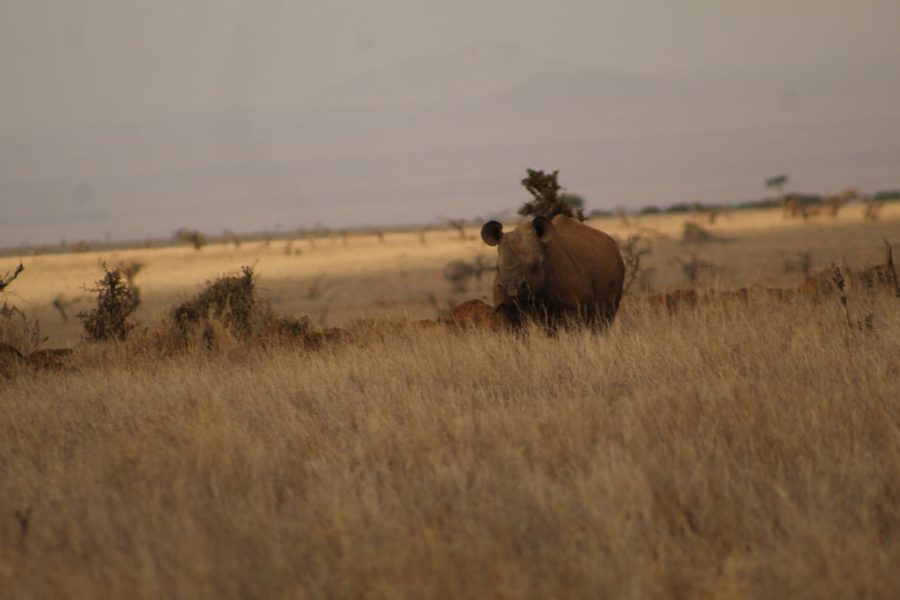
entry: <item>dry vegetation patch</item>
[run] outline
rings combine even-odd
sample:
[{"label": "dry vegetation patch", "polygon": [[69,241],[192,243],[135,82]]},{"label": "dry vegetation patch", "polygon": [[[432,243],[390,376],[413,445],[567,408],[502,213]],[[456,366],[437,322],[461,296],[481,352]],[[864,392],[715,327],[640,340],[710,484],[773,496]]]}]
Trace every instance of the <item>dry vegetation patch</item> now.
[{"label": "dry vegetation patch", "polygon": [[[877,254],[845,250],[871,230],[896,238],[887,217],[861,228],[810,229],[757,238],[727,228],[729,244],[697,245],[705,254],[679,261],[681,217],[672,217],[664,236],[630,238],[635,289],[669,290],[643,299],[629,294],[610,330],[600,336],[577,330],[508,332],[490,306],[473,299],[438,317],[447,297],[404,319],[401,310],[374,318],[389,289],[407,296],[449,285],[442,268],[454,259],[476,266],[480,246],[434,231],[424,248],[413,234],[391,234],[386,240],[305,242],[303,257],[266,249],[266,293],[261,296],[251,268],[215,277],[254,253],[253,244],[224,248],[219,245],[110,258],[109,265],[140,259],[143,298],[158,314],[120,339],[78,345],[73,352],[45,349],[30,305],[3,308],[0,355],[0,597],[96,596],[349,597],[572,597],[899,596],[900,549],[900,304],[888,263],[851,271],[838,258],[848,253],[856,266],[878,263]],[[79,255],[32,263],[13,288],[65,277],[74,261],[94,280],[98,257]],[[334,293],[357,304],[364,320],[342,312],[339,328],[314,329],[302,315],[326,307]],[[802,274],[813,272],[812,252],[819,260],[839,262],[846,286],[840,289],[830,268],[821,295],[803,293]],[[800,269],[784,269],[784,256],[809,252]],[[154,295],[168,277],[181,297]],[[43,305],[65,291],[45,284]],[[740,220],[715,224],[717,234]]]},{"label": "dry vegetation patch", "polygon": [[755,301],[753,311],[709,304],[672,316],[626,307],[607,335],[561,331],[554,337],[473,331],[452,335],[415,330],[353,329],[364,344],[338,344],[318,353],[299,352],[287,346],[249,345],[240,352],[198,350],[146,361],[129,343],[91,346],[84,354],[105,352],[105,360],[79,362],[74,372],[18,375],[0,390],[0,516],[0,588],[7,597],[64,595],[534,597],[606,595],[648,597],[695,596],[895,596],[900,590],[900,436],[900,380],[900,315],[895,298],[883,293],[864,300],[879,325],[870,331],[846,330],[838,305]]}]

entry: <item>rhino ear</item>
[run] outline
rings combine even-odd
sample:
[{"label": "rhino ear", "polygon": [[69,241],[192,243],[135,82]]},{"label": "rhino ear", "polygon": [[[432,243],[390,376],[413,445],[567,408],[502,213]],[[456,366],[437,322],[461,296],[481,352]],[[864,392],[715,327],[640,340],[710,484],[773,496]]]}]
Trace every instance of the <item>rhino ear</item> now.
[{"label": "rhino ear", "polygon": [[484,243],[490,246],[494,246],[498,245],[503,235],[501,223],[492,220],[484,224],[481,231],[481,236]]},{"label": "rhino ear", "polygon": [[532,225],[539,242],[546,243],[553,239],[555,233],[555,229],[551,221],[544,217],[540,216],[532,220]]}]

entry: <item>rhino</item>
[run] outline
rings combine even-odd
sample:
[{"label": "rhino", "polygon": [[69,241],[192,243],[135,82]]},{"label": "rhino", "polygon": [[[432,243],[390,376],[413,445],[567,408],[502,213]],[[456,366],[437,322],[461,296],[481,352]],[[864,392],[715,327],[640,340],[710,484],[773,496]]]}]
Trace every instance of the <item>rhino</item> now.
[{"label": "rhino", "polygon": [[482,226],[481,237],[486,245],[498,247],[497,269],[493,289],[494,309],[514,324],[521,325],[529,318],[552,329],[561,324],[582,323],[601,330],[613,321],[622,296],[625,268],[617,242],[607,234],[564,215],[557,215],[551,220],[541,216],[521,223],[512,231],[504,234],[502,225],[496,221],[489,221]]}]

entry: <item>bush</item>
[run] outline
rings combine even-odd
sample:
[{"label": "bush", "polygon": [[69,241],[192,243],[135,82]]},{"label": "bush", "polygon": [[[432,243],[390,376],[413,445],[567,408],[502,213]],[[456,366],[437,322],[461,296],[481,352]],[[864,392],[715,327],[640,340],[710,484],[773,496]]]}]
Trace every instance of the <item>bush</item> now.
[{"label": "bush", "polygon": [[199,294],[174,308],[172,314],[173,319],[182,333],[186,333],[198,326],[203,326],[207,335],[211,335],[209,325],[212,320],[220,321],[241,338],[253,333],[254,327],[263,317],[268,318],[268,307],[260,303],[256,294],[253,267],[243,266],[239,273],[222,276],[207,284]]},{"label": "bush", "polygon": [[202,247],[208,243],[208,239],[206,235],[197,230],[182,228],[175,232],[174,237],[177,241],[185,242],[191,244],[194,248],[194,249],[199,251]]},{"label": "bush", "polygon": [[541,216],[551,219],[558,214],[576,218],[581,221],[585,220],[583,205],[583,199],[579,196],[571,195],[571,201],[557,181],[559,170],[548,174],[541,171],[527,169],[528,176],[520,182],[532,196],[532,200],[523,204],[518,213],[523,216]]},{"label": "bush", "polygon": [[712,241],[716,238],[710,232],[698,224],[690,222],[683,223],[682,242],[689,243],[699,243]]},{"label": "bush", "polygon": [[47,339],[42,333],[37,319],[30,319],[18,308],[4,301],[0,306],[0,345],[13,349],[22,356],[27,356],[39,348]]},{"label": "bush", "polygon": [[3,292],[21,273],[24,269],[24,265],[20,262],[20,263],[13,273],[10,275],[8,272],[2,276],[0,276],[0,292]]},{"label": "bush", "polygon": [[299,343],[308,348],[319,347],[324,336],[315,331],[307,316],[297,318],[275,315],[267,301],[258,297],[253,267],[245,266],[236,273],[223,275],[208,283],[200,293],[172,309],[170,327],[163,332],[167,339],[163,344],[175,348],[190,344],[195,340],[200,341],[208,348],[224,349],[245,347],[245,342],[280,343]]},{"label": "bush", "polygon": [[104,262],[102,266],[105,274],[92,290],[97,294],[97,307],[90,311],[78,313],[78,317],[82,322],[87,338],[92,341],[103,341],[113,339],[124,341],[134,327],[128,320],[140,303],[139,297],[136,289],[121,270],[117,268],[110,270]]}]

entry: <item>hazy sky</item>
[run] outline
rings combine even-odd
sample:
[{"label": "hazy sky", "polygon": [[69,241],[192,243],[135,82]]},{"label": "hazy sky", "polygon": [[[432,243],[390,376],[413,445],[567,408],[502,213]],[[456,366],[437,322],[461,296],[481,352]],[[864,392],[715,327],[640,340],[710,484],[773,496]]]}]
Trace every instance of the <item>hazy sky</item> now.
[{"label": "hazy sky", "polygon": [[[0,206],[4,207],[0,246],[81,238],[163,236],[182,225],[243,230],[276,226],[292,228],[320,221],[335,225],[424,221],[443,215],[473,216],[514,206],[522,197],[517,182],[526,166],[561,168],[568,186],[586,194],[592,207],[740,198],[766,194],[758,182],[773,170],[790,172],[798,185],[815,192],[842,185],[900,187],[900,46],[898,1],[504,1],[500,0],[408,1],[100,1],[56,2],[0,0]],[[552,120],[558,127],[520,136],[531,124],[512,120],[515,114]],[[581,105],[562,107],[582,124],[559,122],[559,95],[579,95]],[[712,168],[718,176],[705,188],[692,184]],[[593,157],[609,166],[600,177],[591,167]],[[740,105],[758,91],[761,107]],[[705,155],[734,157],[720,166]],[[776,147],[784,152],[767,164]],[[684,156],[699,153],[693,166]],[[651,100],[669,98],[661,108]]]}]

